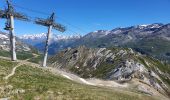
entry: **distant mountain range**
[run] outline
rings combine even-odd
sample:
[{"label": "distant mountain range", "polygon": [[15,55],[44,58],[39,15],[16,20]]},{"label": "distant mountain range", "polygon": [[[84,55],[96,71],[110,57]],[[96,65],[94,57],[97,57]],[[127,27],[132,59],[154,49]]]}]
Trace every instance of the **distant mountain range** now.
[{"label": "distant mountain range", "polygon": [[[139,25],[122,28],[116,28],[112,30],[100,30],[88,33],[87,35],[83,36],[72,36],[68,37],[62,36],[54,36],[51,40],[51,44],[49,48],[49,53],[52,55],[56,53],[61,50],[65,49],[69,47],[74,48],[72,47],[77,47],[81,45],[85,45],[87,47],[97,47],[99,48],[116,46],[125,47],[131,48],[143,54],[145,54],[164,60],[170,61],[170,24],[154,23],[155,24]],[[25,35],[19,38],[21,39],[25,42],[30,44],[42,51],[44,46],[45,34],[40,34],[42,35]]]},{"label": "distant mountain range", "polygon": [[[10,51],[10,43],[9,34],[2,32],[0,32],[0,50],[6,51]],[[19,51],[27,51],[28,52],[32,50],[31,46],[27,44],[25,44],[25,43],[20,41],[19,38],[16,38],[16,50]]]},{"label": "distant mountain range", "polygon": [[98,48],[105,47],[118,46],[131,48],[143,54],[145,54],[158,58],[162,60],[166,60],[170,61],[170,24],[164,24],[157,23],[153,24],[147,25],[142,25],[134,26],[123,28],[117,28],[109,31],[107,30],[101,30],[94,32],[92,32],[86,35],[73,45],[84,45],[88,47],[100,47]]},{"label": "distant mountain range", "polygon": [[[64,49],[68,47],[69,47],[70,43],[71,44],[82,37],[81,35],[70,36],[58,35],[53,34],[50,39],[49,53],[52,55],[59,51]],[[45,46],[46,37],[46,33],[42,33],[38,34],[24,35],[19,37],[22,41],[35,47],[40,51],[43,51]]]},{"label": "distant mountain range", "polygon": [[[41,34],[33,34],[29,35],[31,34],[20,36],[19,38],[25,42],[32,45],[36,45],[45,41],[46,39],[46,35],[48,34],[44,33],[39,33]],[[59,35],[52,34],[51,39],[52,43],[53,42],[64,40],[77,39],[81,38],[81,36],[79,35],[74,36],[73,34],[73,36],[69,36]]]}]

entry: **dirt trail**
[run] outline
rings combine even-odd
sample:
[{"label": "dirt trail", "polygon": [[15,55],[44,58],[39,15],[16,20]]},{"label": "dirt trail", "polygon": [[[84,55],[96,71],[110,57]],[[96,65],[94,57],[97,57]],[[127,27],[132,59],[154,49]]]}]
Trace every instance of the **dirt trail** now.
[{"label": "dirt trail", "polygon": [[126,87],[129,85],[125,84],[120,84],[113,81],[106,81],[98,79],[93,79],[95,78],[91,79],[85,79],[81,78],[78,76],[77,75],[66,72],[59,69],[54,68],[50,67],[46,68],[50,70],[50,72],[51,72],[55,74],[57,74],[66,78],[70,80],[75,81],[79,83],[86,84],[87,85],[100,86],[115,87]]},{"label": "dirt trail", "polygon": [[[7,80],[14,75],[17,68],[20,67],[21,65],[28,64],[28,65],[32,65],[35,66],[35,64],[28,62],[28,60],[30,60],[31,58],[29,58],[25,60],[17,60],[16,62],[18,62],[18,64],[12,69],[11,73],[4,77],[5,80]],[[5,60],[11,60],[10,58],[7,57],[2,57],[0,56],[1,59],[5,59]],[[37,57],[38,55],[34,54],[34,57]],[[32,57],[33,58],[33,57]],[[37,65],[36,66],[37,66]]]},{"label": "dirt trail", "polygon": [[45,68],[47,69],[51,72],[58,75],[62,76],[70,80],[75,81],[79,83],[90,85],[96,85],[92,83],[87,81],[87,80],[84,79],[79,77],[79,76],[66,72],[59,69],[54,68],[50,67],[47,67],[49,68]]},{"label": "dirt trail", "polygon": [[7,80],[12,76],[14,75],[16,70],[19,66],[23,65],[23,63],[19,63],[18,65],[17,63],[17,67],[16,65],[12,70],[10,74],[3,78],[6,80]]}]

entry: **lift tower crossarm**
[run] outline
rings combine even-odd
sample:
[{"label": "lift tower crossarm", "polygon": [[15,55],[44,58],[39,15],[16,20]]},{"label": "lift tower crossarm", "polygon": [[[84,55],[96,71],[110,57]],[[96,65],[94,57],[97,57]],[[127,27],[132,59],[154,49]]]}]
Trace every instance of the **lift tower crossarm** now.
[{"label": "lift tower crossarm", "polygon": [[64,26],[60,24],[56,23],[55,22],[54,15],[56,14],[53,13],[50,18],[46,19],[41,18],[37,18],[35,21],[35,24],[37,24],[48,27],[51,25],[54,27],[52,28],[61,32],[64,32],[66,30]]},{"label": "lift tower crossarm", "polygon": [[14,18],[20,20],[26,21],[30,21],[28,17],[21,13],[15,12],[14,8],[11,3],[7,0],[6,0],[7,6],[8,4],[7,9],[3,10],[0,10],[0,18],[4,18],[7,19],[8,17],[8,15],[13,15]]}]

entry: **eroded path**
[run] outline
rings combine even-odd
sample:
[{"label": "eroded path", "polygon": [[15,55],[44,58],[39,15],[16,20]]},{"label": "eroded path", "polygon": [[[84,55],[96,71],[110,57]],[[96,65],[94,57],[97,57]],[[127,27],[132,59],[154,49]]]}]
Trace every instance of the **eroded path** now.
[{"label": "eroded path", "polygon": [[[30,60],[31,58],[29,58],[25,60],[17,60],[16,62],[18,62],[18,64],[12,69],[11,73],[4,77],[5,80],[7,80],[15,74],[17,68],[23,65],[27,65],[28,64],[28,65],[32,65],[35,66],[35,64],[27,61]],[[2,57],[0,56],[1,59],[10,60],[10,58],[7,57]],[[34,57],[37,57],[38,55],[35,54]],[[36,66],[39,66],[36,64]],[[33,57],[32,57],[33,58]]]},{"label": "eroded path", "polygon": [[3,78],[6,80],[7,80],[12,76],[14,75],[16,70],[19,66],[23,65],[23,63],[19,63],[18,65],[17,63],[17,67],[16,65],[12,70],[10,74]]}]

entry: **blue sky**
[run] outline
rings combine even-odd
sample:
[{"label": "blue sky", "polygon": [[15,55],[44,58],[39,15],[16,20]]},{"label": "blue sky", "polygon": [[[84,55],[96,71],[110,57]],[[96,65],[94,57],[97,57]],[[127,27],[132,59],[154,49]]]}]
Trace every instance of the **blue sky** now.
[{"label": "blue sky", "polygon": [[[78,33],[83,35],[88,33],[89,32],[97,30],[110,30],[117,27],[123,27],[141,24],[160,23],[170,23],[170,0],[12,0],[14,4],[22,7],[31,9],[43,12],[48,14],[44,14],[32,12],[18,7],[15,7],[16,11],[22,12],[23,13],[29,16],[34,17],[47,18],[49,13],[55,12],[56,14],[56,21],[66,26],[67,27],[67,31],[63,33],[54,30],[53,33],[57,34],[72,35]],[[19,21],[15,21],[15,33],[18,35],[27,34],[31,34],[47,32],[47,28],[45,27],[36,25],[32,23],[25,22]],[[5,4],[5,0],[0,0],[0,9],[4,9]],[[5,20],[0,19],[0,29],[1,31],[4,27],[4,22]]]}]

